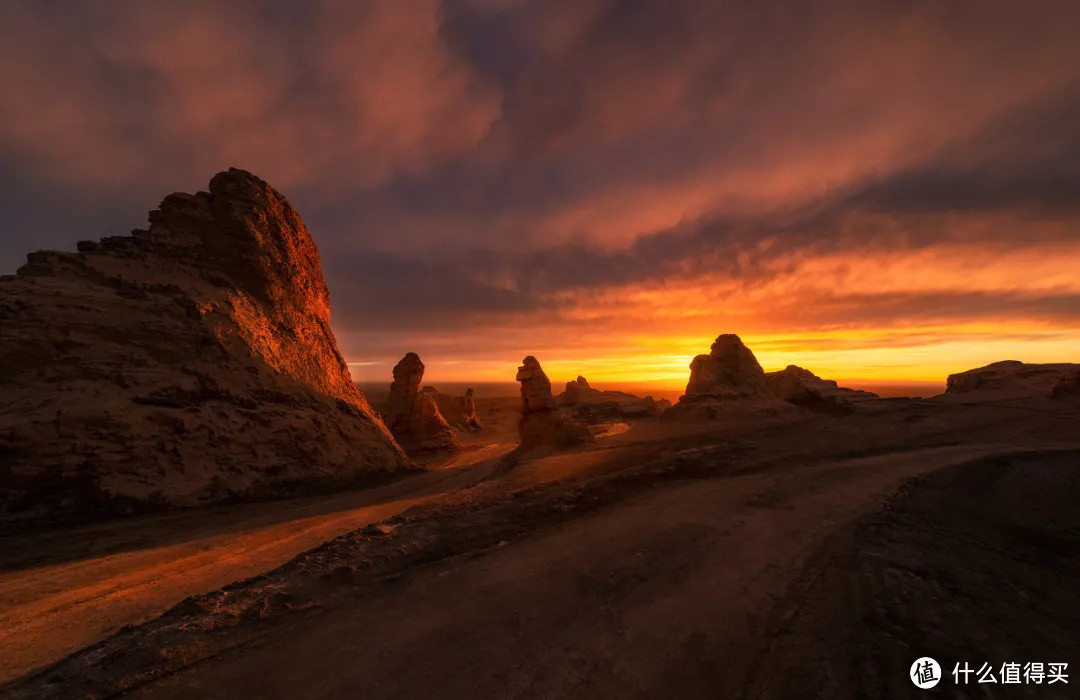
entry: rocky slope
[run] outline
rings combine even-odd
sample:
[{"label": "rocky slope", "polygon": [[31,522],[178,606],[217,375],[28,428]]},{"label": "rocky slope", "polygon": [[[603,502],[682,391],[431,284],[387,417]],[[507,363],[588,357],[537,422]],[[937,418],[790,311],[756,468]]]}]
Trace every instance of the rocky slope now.
[{"label": "rocky slope", "polygon": [[393,369],[393,381],[390,388],[385,417],[387,426],[406,451],[411,454],[458,449],[461,445],[455,433],[441,413],[434,398],[420,389],[425,367],[417,354],[410,352],[405,355]]},{"label": "rocky slope", "polygon": [[951,375],[947,379],[945,398],[959,400],[1002,400],[1032,398],[1062,398],[1080,395],[1080,364],[1068,363],[1042,364],[1029,364],[1013,360],[994,362],[986,366]]},{"label": "rocky slope", "polygon": [[78,253],[37,251],[15,275],[0,278],[0,493],[0,515],[6,522],[87,513],[108,514],[164,505],[192,505],[237,496],[276,496],[297,491],[377,481],[413,467],[352,381],[329,326],[330,302],[316,247],[299,216],[283,196],[252,174],[234,169],[214,176],[206,193],[169,195],[149,216],[149,229],[78,244]]}]

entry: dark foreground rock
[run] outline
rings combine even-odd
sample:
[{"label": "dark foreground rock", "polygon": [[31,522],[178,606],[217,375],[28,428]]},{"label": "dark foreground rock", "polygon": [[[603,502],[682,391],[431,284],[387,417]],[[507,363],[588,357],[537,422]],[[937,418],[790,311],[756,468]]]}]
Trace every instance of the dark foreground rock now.
[{"label": "dark foreground rock", "polygon": [[374,482],[414,468],[353,383],[330,328],[330,302],[315,244],[294,208],[268,184],[245,171],[231,170],[214,176],[207,192],[169,195],[149,216],[149,229],[78,244],[79,253],[37,251],[16,274],[0,279],[0,518],[6,525],[44,518],[102,516],[161,506],[186,506],[236,497],[272,497],[300,491]]}]

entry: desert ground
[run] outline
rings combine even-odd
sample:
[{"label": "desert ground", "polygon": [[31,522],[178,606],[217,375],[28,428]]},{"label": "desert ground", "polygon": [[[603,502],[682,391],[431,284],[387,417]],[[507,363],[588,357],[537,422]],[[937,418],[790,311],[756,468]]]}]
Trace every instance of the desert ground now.
[{"label": "desert ground", "polygon": [[[432,471],[372,490],[166,513],[0,541],[0,695],[13,698],[134,696],[141,697],[918,697],[907,675],[911,660],[928,654],[944,662],[1069,661],[1080,645],[1080,612],[1075,605],[1080,537],[1080,407],[1072,400],[967,401],[883,399],[866,402],[853,414],[732,415],[696,421],[653,419],[593,427],[600,437],[595,447],[523,461],[508,469],[503,458],[516,444],[517,401],[512,399],[478,399],[485,431],[464,436],[465,450],[428,464]],[[1018,686],[1013,696],[1070,697],[1067,686]],[[995,697],[971,685],[971,697]]]}]

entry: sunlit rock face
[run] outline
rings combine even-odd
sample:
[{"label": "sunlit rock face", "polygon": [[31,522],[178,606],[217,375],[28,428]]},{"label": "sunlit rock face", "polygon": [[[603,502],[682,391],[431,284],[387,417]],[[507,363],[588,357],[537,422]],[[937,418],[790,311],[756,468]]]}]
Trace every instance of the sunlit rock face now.
[{"label": "sunlit rock face", "polygon": [[947,399],[962,401],[973,400],[1002,400],[1028,398],[1066,398],[1077,395],[1080,387],[1080,363],[1029,364],[1013,360],[1007,360],[948,376],[945,395]]},{"label": "sunlit rock face", "polygon": [[875,393],[839,387],[836,381],[823,379],[814,374],[810,371],[795,365],[790,365],[783,370],[765,373],[766,380],[778,396],[788,402],[814,410],[829,412],[846,412],[852,410],[859,402],[879,398]]},{"label": "sunlit rock face", "polygon": [[519,425],[520,444],[518,449],[520,453],[533,452],[546,449],[557,450],[568,449],[594,443],[595,439],[584,423],[558,409],[551,391],[550,381],[535,356],[526,356],[517,371],[516,380],[520,383],[522,402],[522,413]]},{"label": "sunlit rock face", "polygon": [[416,454],[435,451],[457,449],[461,445],[455,433],[441,413],[433,396],[420,390],[424,370],[424,366],[417,353],[409,352],[393,368],[393,377],[386,409],[386,423],[396,439],[408,453]]},{"label": "sunlit rock face", "polygon": [[161,505],[193,505],[235,496],[256,497],[374,482],[414,468],[352,381],[330,328],[330,301],[316,246],[299,216],[282,195],[251,173],[233,169],[214,176],[207,192],[169,195],[149,216],[149,229],[78,244],[78,253],[37,251],[15,275],[0,279],[0,507],[6,522],[87,512],[110,514]]}]

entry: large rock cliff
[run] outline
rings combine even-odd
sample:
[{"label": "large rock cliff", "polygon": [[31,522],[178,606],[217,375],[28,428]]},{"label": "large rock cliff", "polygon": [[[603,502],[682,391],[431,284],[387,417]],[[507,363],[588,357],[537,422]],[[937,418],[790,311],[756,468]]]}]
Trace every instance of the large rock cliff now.
[{"label": "large rock cliff", "polygon": [[329,326],[330,302],[316,246],[296,211],[283,196],[253,174],[233,169],[214,176],[206,193],[169,195],[149,216],[149,229],[78,244],[78,253],[37,251],[15,275],[0,278],[0,516],[8,521],[72,514],[126,512],[152,506],[198,504],[236,496],[262,497],[380,480],[413,467],[351,379]]}]

